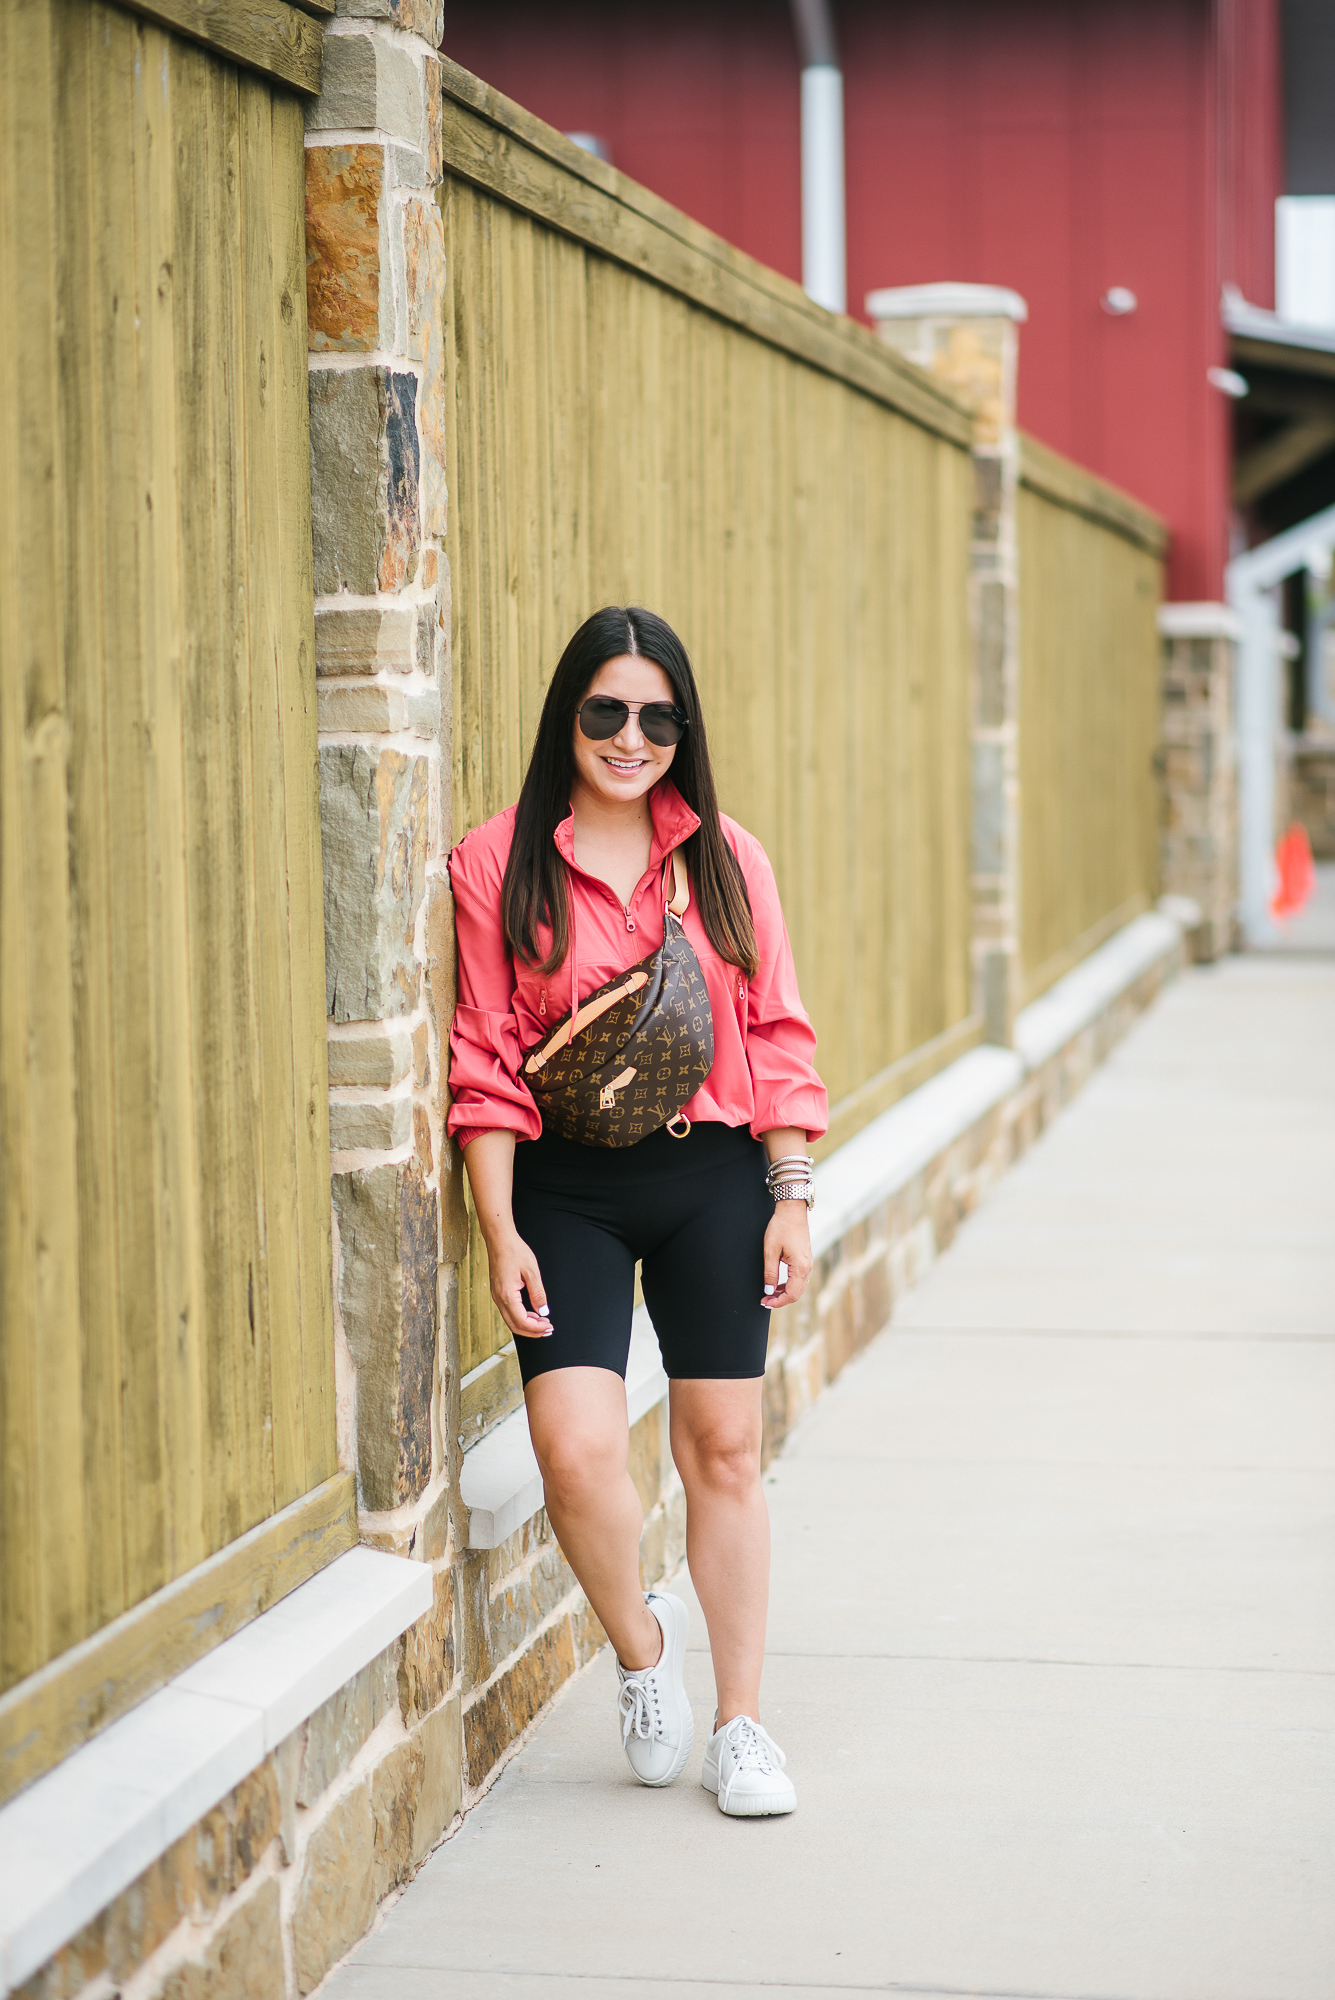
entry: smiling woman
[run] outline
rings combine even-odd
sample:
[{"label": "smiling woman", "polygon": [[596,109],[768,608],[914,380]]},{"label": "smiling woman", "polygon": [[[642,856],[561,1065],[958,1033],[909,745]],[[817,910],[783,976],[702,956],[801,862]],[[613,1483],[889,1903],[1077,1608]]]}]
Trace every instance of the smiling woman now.
[{"label": "smiling woman", "polygon": [[796,1794],[758,1717],[768,1583],[768,1521],[760,1481],[761,1395],[770,1311],[800,1298],[810,1272],[808,1144],[826,1129],[826,1104],[771,868],[758,842],[718,810],[703,715],[688,655],[670,626],[647,611],[609,607],[589,618],[567,646],[548,690],[520,801],[472,832],[450,857],[459,939],[459,1003],[451,1036],[451,1131],[463,1147],[498,1310],[515,1339],[551,1525],[618,1654],[623,1741],[636,1776],[652,1786],[672,1782],[689,1756],[693,1728],[681,1676],[687,1615],[677,1597],[638,1589],[641,1507],[627,1468],[626,1372],[637,1261],[670,1382],[672,1451],[687,1494],[690,1569],[710,1628],[719,1710],[701,1778],[728,1814],[752,1816],[792,1810]]},{"label": "smiling woman", "polygon": [[[743,872],[723,833],[700,699],[688,657],[672,627],[648,612],[610,609],[594,614],[576,633],[561,658],[543,706],[529,771],[520,797],[504,879],[503,910],[507,941],[520,959],[534,958],[540,924],[548,923],[552,936],[541,969],[550,971],[564,961],[569,944],[567,869],[553,845],[553,833],[579,796],[575,837],[594,875],[610,881],[603,866],[611,849],[621,852],[632,820],[647,840],[648,796],[672,768],[674,788],[700,821],[684,850],[705,930],[718,954],[752,976],[756,969],[754,925]],[[670,729],[658,727],[653,712],[664,708],[683,718]],[[647,730],[636,721],[646,707],[651,711]],[[653,646],[654,658],[642,651],[642,642]],[[608,730],[613,705],[618,727]]]}]

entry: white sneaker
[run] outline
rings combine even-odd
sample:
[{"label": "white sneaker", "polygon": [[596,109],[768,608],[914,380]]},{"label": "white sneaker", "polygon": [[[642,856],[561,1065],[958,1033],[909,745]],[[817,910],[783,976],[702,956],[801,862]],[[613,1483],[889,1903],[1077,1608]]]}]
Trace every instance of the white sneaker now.
[{"label": "white sneaker", "polygon": [[682,1600],[668,1593],[650,1592],[646,1600],[663,1633],[662,1653],[654,1668],[627,1670],[617,1663],[623,1746],[634,1774],[642,1783],[654,1786],[668,1785],[679,1775],[689,1756],[693,1740],[693,1719],[683,1680],[683,1663],[689,1616]]},{"label": "white sneaker", "polygon": [[743,1714],[712,1734],[705,1755],[701,1782],[706,1790],[717,1794],[719,1809],[732,1816],[761,1816],[789,1813],[796,1808],[796,1794],[792,1782],[782,1774],[787,1758],[762,1726]]}]

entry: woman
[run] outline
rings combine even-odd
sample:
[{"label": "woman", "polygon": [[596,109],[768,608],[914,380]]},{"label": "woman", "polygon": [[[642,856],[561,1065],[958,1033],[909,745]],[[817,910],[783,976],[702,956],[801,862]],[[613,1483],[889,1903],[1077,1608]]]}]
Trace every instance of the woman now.
[{"label": "woman", "polygon": [[[672,1782],[687,1762],[694,1728],[682,1678],[687,1610],[673,1594],[639,1590],[640,1503],[628,1472],[627,1364],[636,1260],[670,1380],[670,1446],[687,1495],[687,1559],[709,1630],[719,1704],[702,1780],[732,1816],[789,1812],[797,1802],[782,1753],[760,1724],[759,1691],[768,1596],[769,1523],[760,1480],[761,1400],[769,1312],[799,1299],[810,1275],[808,1143],[825,1130],[827,1108],[772,872],[759,843],[718,810],[696,683],[684,646],[664,621],[642,609],[599,610],[572,637],[549,687],[520,801],[470,833],[450,857],[457,918],[459,1003],[451,1032],[451,1133],[461,1145],[489,1258],[491,1295],[514,1338],[549,1518],[565,1555],[616,1650],[623,1743],[636,1777],[652,1786]],[[704,1080],[672,1120],[629,1143],[576,1143],[545,1122],[533,1092],[545,1087],[537,1050],[575,1040],[552,1031],[671,935],[686,894],[680,929],[703,970],[714,1051],[697,1065]],[[620,1078],[596,1102],[614,1104]]]}]

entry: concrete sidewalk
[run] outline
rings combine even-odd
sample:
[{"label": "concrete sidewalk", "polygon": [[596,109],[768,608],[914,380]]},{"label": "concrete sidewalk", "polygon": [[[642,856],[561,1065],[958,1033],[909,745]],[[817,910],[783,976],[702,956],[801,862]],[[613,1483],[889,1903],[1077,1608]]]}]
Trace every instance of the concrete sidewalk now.
[{"label": "concrete sidewalk", "polygon": [[1331,2000],[1335,1966],[1335,960],[1241,960],[1190,974],[1168,993],[965,1230],[882,1336],[831,1388],[766,1476],[776,1535],[765,1718],[788,1753],[800,1810],[780,1822],[728,1822],[696,1782],[713,1689],[698,1610],[689,1669],[698,1743],[686,1776],[667,1794],[635,1786],[620,1753],[610,1657],[572,1684],[482,1805],[431,1860],[332,1984],[332,2000],[551,2000],[574,1991],[635,2000],[767,1990],[1117,2000]]}]

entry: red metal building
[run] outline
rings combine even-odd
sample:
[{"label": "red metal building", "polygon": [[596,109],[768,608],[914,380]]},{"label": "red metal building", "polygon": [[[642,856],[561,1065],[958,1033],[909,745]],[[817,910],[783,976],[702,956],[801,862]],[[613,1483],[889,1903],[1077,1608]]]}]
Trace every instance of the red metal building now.
[{"label": "red metal building", "polygon": [[[1229,543],[1229,398],[1207,375],[1230,360],[1218,302],[1226,283],[1257,305],[1273,306],[1274,198],[1283,191],[1279,0],[839,0],[835,14],[845,93],[848,301],[859,316],[869,290],[945,279],[1004,285],[1021,292],[1030,307],[1021,345],[1019,413],[1023,426],[1164,513],[1172,528],[1171,597],[1219,598]],[[592,0],[449,0],[444,48],[449,55],[562,130],[598,135],[615,164],[747,251],[800,279],[799,52],[785,0],[683,0],[668,10]],[[1135,294],[1135,309],[1114,317],[1099,303],[1114,286]]]}]

